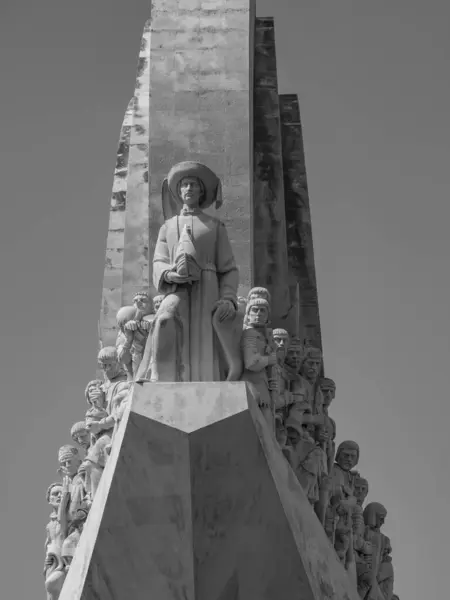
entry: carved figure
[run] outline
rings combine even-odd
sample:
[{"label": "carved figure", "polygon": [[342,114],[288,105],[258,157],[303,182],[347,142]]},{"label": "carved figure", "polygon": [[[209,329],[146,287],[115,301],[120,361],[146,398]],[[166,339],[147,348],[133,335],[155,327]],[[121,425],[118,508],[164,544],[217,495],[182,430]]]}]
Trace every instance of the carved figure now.
[{"label": "carved figure", "polygon": [[252,391],[271,430],[275,435],[274,408],[271,392],[276,386],[269,379],[268,368],[277,364],[277,357],[275,349],[271,347],[267,334],[267,324],[270,319],[270,306],[267,300],[260,298],[255,298],[247,302],[244,329],[242,333],[241,344],[244,366],[244,371],[240,380],[248,382]]},{"label": "carved figure", "polygon": [[242,363],[238,348],[239,340],[233,327],[237,308],[237,291],[239,276],[225,226],[220,220],[202,212],[215,202],[217,208],[222,204],[220,179],[207,167],[195,162],[182,162],[172,168],[163,184],[162,197],[165,222],[159,232],[153,260],[153,281],[157,290],[165,296],[155,318],[150,349],[148,342],[137,378],[155,381],[203,381],[238,380],[242,371]]},{"label": "carved figure", "polygon": [[44,568],[45,586],[48,600],[56,600],[62,587],[62,582],[60,586],[60,575],[56,572],[61,563],[61,548],[64,540],[67,534],[67,522],[65,512],[60,513],[63,485],[61,482],[50,484],[46,495],[47,501],[52,508],[50,516],[50,520],[46,528],[46,554]]},{"label": "carved figure", "polygon": [[320,349],[310,346],[304,347],[303,359],[299,371],[302,378],[303,387],[307,390],[307,397],[314,415],[322,413],[323,399],[321,391],[318,385],[318,380],[322,367],[322,353]]},{"label": "carved figure", "polygon": [[331,473],[329,494],[330,498],[328,507],[323,515],[325,530],[333,544],[341,562],[352,574],[356,582],[356,570],[353,546],[353,508],[357,505],[354,493],[354,485],[357,473],[351,470],[357,465],[359,458],[359,445],[352,441],[344,441],[339,446],[337,450],[334,464]]},{"label": "carved figure", "polygon": [[369,490],[369,485],[368,480],[357,474],[354,480],[354,494],[357,500],[358,506],[362,506],[368,494]]},{"label": "carved figure", "polygon": [[91,442],[91,436],[86,426],[85,421],[80,421],[75,423],[72,427],[70,433],[72,440],[82,448],[86,451],[89,449]]},{"label": "carved figure", "polygon": [[[302,361],[303,349],[302,343],[299,338],[294,337],[289,341],[284,362],[282,366],[282,378],[280,400],[281,405],[277,406],[277,412],[282,415],[285,423],[292,412],[294,421],[301,423],[303,422],[303,416],[305,412],[305,401],[307,401],[307,391],[304,386],[299,370]],[[279,351],[281,355],[285,350],[283,345]],[[299,415],[294,416],[295,411],[299,411]],[[280,335],[277,339],[280,340]]]},{"label": "carved figure", "polygon": [[381,532],[381,528],[384,524],[387,513],[386,509],[381,503],[373,502],[367,505],[363,513],[364,521],[366,526],[365,537],[372,545],[372,554],[371,559],[364,577],[361,575],[358,579],[358,590],[361,597],[365,600],[392,600],[393,594],[394,574],[391,555],[392,549],[390,539]]},{"label": "carved figure", "polygon": [[125,374],[122,370],[115,347],[105,347],[99,352],[98,359],[105,375],[105,381],[95,380],[89,383],[85,392],[86,400],[91,407],[86,414],[86,426],[92,437],[92,444],[86,457],[85,462],[89,479],[89,490],[93,500],[108,457],[108,451],[112,442],[115,428],[122,415],[123,409],[122,403],[129,393],[130,385]]},{"label": "carved figure", "polygon": [[154,318],[152,301],[147,293],[143,292],[139,292],[133,297],[133,306],[125,306],[119,309],[116,317],[119,330],[116,342],[117,353],[120,363],[124,366],[130,380],[133,380],[141,363],[146,343],[152,322]]},{"label": "carved figure", "polygon": [[329,378],[321,378],[319,384],[323,402],[321,410],[319,414],[323,414],[323,423],[316,429],[316,438],[320,443],[327,455],[328,470],[331,471],[334,459],[335,453],[336,422],[328,415],[329,406],[335,397],[336,387],[335,382]]}]

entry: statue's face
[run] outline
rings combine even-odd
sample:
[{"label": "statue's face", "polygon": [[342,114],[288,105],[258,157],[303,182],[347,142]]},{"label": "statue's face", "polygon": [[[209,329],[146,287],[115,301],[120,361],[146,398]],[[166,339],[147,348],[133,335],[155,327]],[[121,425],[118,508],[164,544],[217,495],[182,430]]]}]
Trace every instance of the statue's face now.
[{"label": "statue's face", "polygon": [[134,304],[137,309],[143,312],[149,312],[150,308],[150,300],[147,296],[143,295],[139,295],[134,298]]},{"label": "statue's face", "polygon": [[162,302],[163,298],[161,297],[155,297],[153,300],[154,311],[157,312]]},{"label": "statue's face", "polygon": [[89,400],[92,406],[99,408],[103,408],[105,400],[105,395],[102,389],[98,385],[94,385],[89,388],[88,393]]},{"label": "statue's face", "polygon": [[284,361],[285,357],[286,358],[289,341],[289,340],[288,336],[279,334],[273,336],[274,342],[277,347],[278,351]]},{"label": "statue's face", "polygon": [[364,501],[368,494],[368,485],[366,481],[362,479],[358,478],[357,478],[355,482],[354,489],[354,494],[359,504],[362,505]]},{"label": "statue's face", "polygon": [[186,177],[181,180],[180,187],[180,193],[183,203],[189,206],[198,206],[200,201],[202,190],[201,186],[197,178],[193,177]]},{"label": "statue's face", "polygon": [[314,381],[319,376],[321,368],[322,362],[320,358],[314,358],[306,358],[302,366],[302,374],[306,379],[310,381]]},{"label": "statue's face", "polygon": [[76,456],[66,457],[59,461],[60,469],[63,476],[73,477],[76,474],[81,463],[80,457]]},{"label": "statue's face", "polygon": [[62,495],[62,486],[58,485],[59,486],[54,486],[51,490],[49,494],[49,503],[52,507],[56,509],[59,505],[61,501]]},{"label": "statue's face", "polygon": [[377,529],[379,529],[384,525],[386,517],[386,514],[382,512],[377,512],[376,517],[376,525]]},{"label": "statue's face", "polygon": [[85,449],[89,448],[90,444],[90,433],[86,430],[81,430],[74,434],[73,436],[73,440],[83,448]]},{"label": "statue's face", "polygon": [[296,346],[288,348],[285,361],[286,364],[291,367],[297,372],[301,366],[302,356],[302,349]]},{"label": "statue's face", "polygon": [[343,448],[343,449],[339,451],[336,461],[341,468],[346,471],[350,471],[357,464],[358,460],[358,453],[356,449]]},{"label": "statue's face", "polygon": [[324,400],[323,405],[326,408],[328,408],[335,397],[335,388],[334,388],[330,386],[321,386],[322,395]]},{"label": "statue's face", "polygon": [[118,374],[120,370],[120,366],[118,362],[115,358],[105,358],[100,361],[100,365],[107,379],[111,379]]},{"label": "statue's face", "polygon": [[268,311],[266,306],[258,305],[254,305],[250,307],[248,315],[248,323],[255,327],[259,327],[263,326],[267,323],[268,319]]}]

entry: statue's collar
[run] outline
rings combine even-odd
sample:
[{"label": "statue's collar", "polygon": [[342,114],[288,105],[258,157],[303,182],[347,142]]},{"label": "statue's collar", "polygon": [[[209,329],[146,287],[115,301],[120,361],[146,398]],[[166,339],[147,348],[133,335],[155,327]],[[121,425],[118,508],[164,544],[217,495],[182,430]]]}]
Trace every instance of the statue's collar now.
[{"label": "statue's collar", "polygon": [[180,216],[193,215],[197,215],[201,213],[202,212],[200,208],[198,207],[191,207],[184,205],[186,206],[183,206],[180,212]]}]

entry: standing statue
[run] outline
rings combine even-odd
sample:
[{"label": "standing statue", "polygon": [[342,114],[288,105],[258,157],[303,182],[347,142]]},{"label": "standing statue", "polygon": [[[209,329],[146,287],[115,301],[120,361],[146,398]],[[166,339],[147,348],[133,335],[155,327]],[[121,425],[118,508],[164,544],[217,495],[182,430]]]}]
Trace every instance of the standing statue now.
[{"label": "standing statue", "polygon": [[271,345],[267,335],[267,325],[270,320],[270,306],[268,301],[258,296],[247,302],[244,323],[244,328],[241,339],[241,346],[244,364],[244,369],[241,380],[248,382],[252,391],[271,430],[275,434],[275,424],[274,403],[271,392],[276,392],[276,384],[269,376],[268,369],[277,364],[277,355],[275,349]]},{"label": "standing statue", "polygon": [[343,565],[350,571],[356,583],[356,570],[353,546],[353,508],[357,505],[354,489],[355,481],[358,474],[352,470],[359,462],[359,447],[357,443],[352,441],[344,441],[339,446],[337,450],[334,464],[330,476],[329,502],[324,515],[324,527]]},{"label": "standing statue", "polygon": [[304,349],[303,359],[299,370],[302,380],[303,386],[307,391],[307,397],[314,415],[322,412],[323,402],[322,393],[318,384],[319,377],[321,372],[323,359],[322,358],[322,351],[318,348],[307,346]]},{"label": "standing statue", "polygon": [[154,308],[151,300],[148,294],[144,292],[138,292],[133,299],[133,305],[121,307],[117,313],[116,319],[119,331],[116,342],[117,353],[120,362],[124,367],[130,380],[133,380],[138,370],[143,357],[145,347],[151,326],[155,316],[153,312]]},{"label": "standing statue", "polygon": [[64,578],[60,570],[62,565],[61,550],[63,542],[67,534],[67,518],[65,512],[60,510],[63,486],[61,482],[50,484],[46,494],[47,501],[52,508],[50,516],[50,520],[46,528],[46,555],[44,567],[45,587],[48,600],[57,600],[63,584]]},{"label": "standing statue", "polygon": [[359,585],[359,589],[360,595],[363,600],[392,600],[393,594],[394,575],[391,556],[392,550],[390,539],[381,532],[381,528],[385,521],[387,515],[387,511],[383,505],[376,502],[371,502],[365,508],[363,514],[366,527],[365,539],[372,543],[372,554],[371,559],[367,566],[367,576],[364,578],[365,586]]},{"label": "standing statue", "polygon": [[153,283],[158,292],[165,295],[155,319],[150,344],[148,339],[137,380],[148,379],[152,381],[205,381],[238,380],[242,371],[242,363],[238,348],[239,339],[233,326],[237,309],[237,291],[239,275],[225,226],[220,220],[202,212],[215,203],[217,209],[222,204],[220,180],[207,166],[194,162],[182,162],[172,168],[163,184],[162,200],[165,222],[160,229],[153,258]]},{"label": "standing statue", "polygon": [[91,408],[86,412],[86,426],[91,435],[92,444],[86,457],[85,461],[89,478],[89,489],[92,500],[95,496],[108,456],[114,433],[123,411],[123,401],[129,395],[130,383],[121,367],[115,347],[105,347],[99,352],[98,359],[105,376],[105,381],[96,380],[92,381],[87,385],[85,393],[86,399]]},{"label": "standing statue", "polygon": [[316,434],[316,438],[321,443],[322,447],[326,453],[327,457],[328,470],[331,471],[334,460],[335,452],[336,422],[329,416],[328,411],[331,403],[335,397],[336,389],[336,384],[332,379],[324,377],[320,379],[319,385],[323,400],[321,412],[323,416],[323,422],[318,428]]}]

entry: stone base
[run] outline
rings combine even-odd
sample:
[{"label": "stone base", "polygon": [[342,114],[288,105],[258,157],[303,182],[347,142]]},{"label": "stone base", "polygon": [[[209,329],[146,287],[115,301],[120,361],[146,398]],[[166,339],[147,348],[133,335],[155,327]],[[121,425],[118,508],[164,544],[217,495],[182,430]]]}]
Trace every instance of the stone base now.
[{"label": "stone base", "polygon": [[131,405],[125,412],[105,471],[61,595],[61,600],[360,600],[329,542],[291,469],[284,458],[244,383],[209,383],[135,384]]}]

